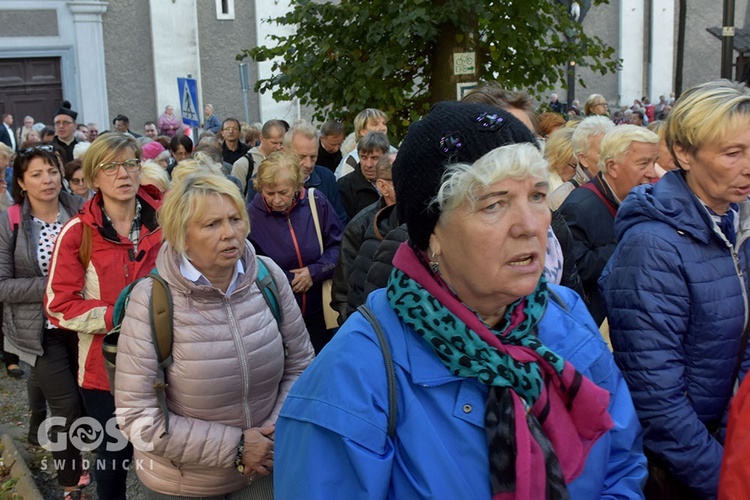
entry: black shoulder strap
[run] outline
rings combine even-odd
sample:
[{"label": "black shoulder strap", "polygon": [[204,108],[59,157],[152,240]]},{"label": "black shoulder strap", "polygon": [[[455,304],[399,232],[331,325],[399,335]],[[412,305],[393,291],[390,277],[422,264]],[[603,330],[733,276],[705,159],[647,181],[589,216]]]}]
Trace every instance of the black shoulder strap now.
[{"label": "black shoulder strap", "polygon": [[397,407],[396,386],[395,371],[393,361],[389,344],[380,324],[372,311],[365,305],[359,305],[358,310],[372,326],[378,338],[385,364],[388,389],[388,406],[389,408],[387,433],[390,438],[394,440],[397,424]]},{"label": "black shoulder strap", "polygon": [[557,304],[567,312],[569,311],[569,309],[567,305],[557,293],[550,288],[548,288],[548,292],[549,298]]},{"label": "black shoulder strap", "polygon": [[254,160],[252,155],[249,149],[244,155],[248,162],[248,167],[246,176],[245,181],[245,189],[243,195],[247,198],[249,184],[254,173]]}]

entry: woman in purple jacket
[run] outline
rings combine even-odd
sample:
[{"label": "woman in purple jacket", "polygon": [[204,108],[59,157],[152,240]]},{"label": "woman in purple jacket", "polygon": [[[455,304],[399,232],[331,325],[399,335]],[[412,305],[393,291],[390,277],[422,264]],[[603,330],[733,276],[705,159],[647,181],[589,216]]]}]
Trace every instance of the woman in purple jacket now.
[{"label": "woman in purple jacket", "polygon": [[332,337],[332,331],[326,330],[322,298],[322,285],[325,280],[331,279],[338,260],[342,230],[340,221],[333,207],[322,193],[314,190],[314,206],[317,213],[322,241],[318,237],[308,190],[303,187],[304,180],[300,170],[299,159],[293,152],[278,152],[270,155],[260,164],[254,184],[257,193],[248,206],[252,230],[249,237],[259,254],[272,258],[286,273],[302,312],[314,348],[317,354]]}]

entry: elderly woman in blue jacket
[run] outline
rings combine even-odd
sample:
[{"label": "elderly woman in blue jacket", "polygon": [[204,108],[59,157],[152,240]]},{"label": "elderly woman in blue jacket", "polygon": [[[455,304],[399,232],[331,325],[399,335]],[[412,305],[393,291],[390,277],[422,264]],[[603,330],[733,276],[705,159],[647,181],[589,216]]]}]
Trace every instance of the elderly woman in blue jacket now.
[{"label": "elderly woman in blue jacket", "polygon": [[746,354],[742,338],[748,311],[747,290],[750,176],[750,96],[745,89],[724,81],[706,83],[684,93],[669,115],[665,137],[679,169],[668,172],[657,184],[639,187],[626,198],[618,211],[615,228],[619,244],[599,282],[606,302],[615,357],[631,389],[638,416],[645,430],[644,442],[652,475],[645,493],[652,498],[665,498],[668,490],[682,498],[716,498],[723,447],[722,440],[725,412],[737,377]]},{"label": "elderly woman in blue jacket", "polygon": [[[582,300],[572,290],[548,284],[542,276],[550,214],[545,200],[549,189],[547,165],[528,130],[510,114],[490,106],[465,103],[440,103],[422,120],[412,125],[393,167],[395,187],[410,237],[393,258],[395,267],[386,289],[371,293],[366,304],[373,315],[352,314],[328,346],[294,385],[278,419],[275,443],[276,498],[416,499],[565,498],[640,498],[646,471],[638,421],[625,383]],[[394,380],[387,380],[386,362],[392,360]],[[381,326],[384,338],[382,345],[373,328]],[[389,402],[389,386],[395,389],[395,400]]]}]

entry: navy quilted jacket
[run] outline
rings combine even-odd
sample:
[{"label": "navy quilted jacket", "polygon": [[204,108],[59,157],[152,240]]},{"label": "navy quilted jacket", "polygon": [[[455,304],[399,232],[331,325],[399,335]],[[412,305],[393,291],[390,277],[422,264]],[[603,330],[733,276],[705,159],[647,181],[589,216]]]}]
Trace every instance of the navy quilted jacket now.
[{"label": "navy quilted jacket", "polygon": [[716,498],[723,445],[708,433],[721,423],[733,385],[732,376],[737,363],[740,341],[747,315],[746,279],[750,230],[750,201],[740,206],[740,228],[736,249],[732,248],[699,201],[689,189],[680,170],[667,173],[657,184],[638,187],[630,193],[618,211],[615,226],[618,245],[599,281],[606,304],[615,358],[627,381],[645,434],[643,444],[681,480],[705,498]]}]

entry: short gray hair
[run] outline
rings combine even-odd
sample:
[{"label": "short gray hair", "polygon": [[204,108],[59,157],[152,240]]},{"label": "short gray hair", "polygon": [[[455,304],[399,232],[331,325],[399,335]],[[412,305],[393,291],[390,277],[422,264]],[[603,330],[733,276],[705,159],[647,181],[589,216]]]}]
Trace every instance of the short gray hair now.
[{"label": "short gray hair", "polygon": [[616,126],[609,118],[602,116],[592,116],[584,119],[576,126],[575,131],[572,137],[573,151],[576,158],[580,154],[585,154],[588,150],[588,138],[592,136],[603,135]]},{"label": "short gray hair", "polygon": [[372,131],[367,133],[357,144],[357,150],[359,154],[364,153],[371,153],[376,150],[381,150],[384,154],[390,152],[390,144],[385,133]]},{"label": "short gray hair", "polygon": [[548,164],[539,150],[532,143],[518,143],[499,147],[487,153],[472,164],[460,163],[449,166],[443,175],[442,183],[435,198],[432,202],[444,213],[456,209],[467,200],[473,206],[476,201],[476,192],[508,178],[521,179],[532,177],[547,181],[549,177]]},{"label": "short gray hair", "polygon": [[316,128],[304,120],[299,120],[293,124],[284,136],[283,141],[284,148],[290,148],[293,140],[295,136],[300,135],[308,139],[317,140],[318,138],[318,132]]}]

